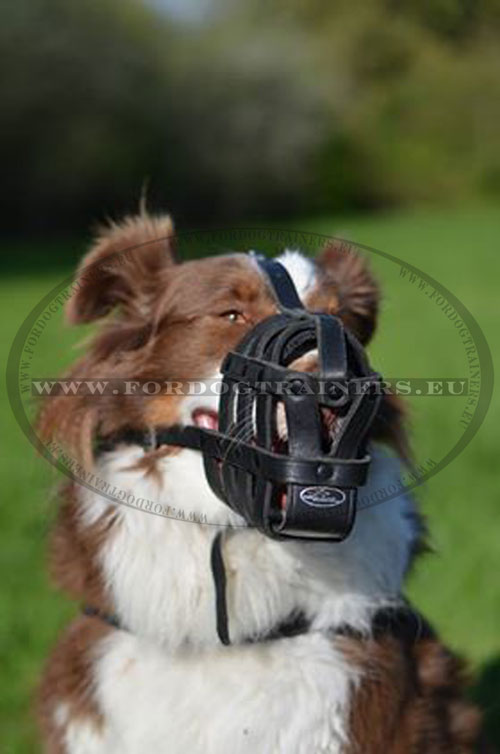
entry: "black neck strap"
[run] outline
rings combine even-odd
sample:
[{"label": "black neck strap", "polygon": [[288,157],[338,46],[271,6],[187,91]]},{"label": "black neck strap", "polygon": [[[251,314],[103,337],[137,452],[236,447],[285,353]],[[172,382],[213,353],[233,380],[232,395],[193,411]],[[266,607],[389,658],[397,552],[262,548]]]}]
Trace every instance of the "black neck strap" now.
[{"label": "black neck strap", "polygon": [[[372,618],[369,632],[363,632],[347,624],[343,624],[330,629],[326,629],[325,633],[335,636],[342,636],[358,640],[380,639],[389,636],[398,640],[409,646],[421,640],[431,640],[436,638],[436,633],[430,624],[409,604],[404,601],[396,605],[383,607],[377,610]],[[246,644],[257,643],[288,638],[308,633],[310,629],[310,622],[302,611],[297,611],[284,621],[277,624],[268,632],[258,637],[244,639],[242,643]],[[98,619],[116,630],[130,630],[121,623],[117,616],[102,611],[90,605],[86,605],[82,611],[85,616]],[[220,642],[225,645],[230,645],[230,641],[224,642]]]},{"label": "black neck strap", "polygon": [[[211,565],[215,594],[216,620],[216,629],[220,642],[227,647],[231,644],[229,629],[229,621],[227,605],[226,578],[226,572],[223,559],[222,546],[226,533],[221,531],[214,538],[211,549]],[[278,624],[259,640],[261,641],[294,636],[308,632],[310,625],[303,612],[294,612],[284,621]],[[253,642],[253,639],[247,639],[246,642]]]},{"label": "black neck strap", "polygon": [[211,567],[214,585],[215,595],[216,623],[217,633],[222,645],[230,645],[226,591],[226,575],[222,552],[222,539],[225,533],[221,531],[215,537],[212,544],[211,553]]}]

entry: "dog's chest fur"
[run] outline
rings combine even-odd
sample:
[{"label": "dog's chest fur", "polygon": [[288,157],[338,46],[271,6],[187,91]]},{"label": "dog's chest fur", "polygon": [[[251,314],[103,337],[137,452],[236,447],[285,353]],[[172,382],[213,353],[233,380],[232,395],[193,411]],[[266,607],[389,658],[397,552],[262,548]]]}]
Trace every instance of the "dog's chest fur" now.
[{"label": "dog's chest fur", "polygon": [[[344,658],[331,629],[346,624],[360,630],[367,630],[373,610],[397,598],[415,537],[412,505],[406,497],[360,511],[353,534],[345,543],[277,543],[243,527],[228,530],[224,547],[228,584],[229,629],[234,646],[222,648],[216,634],[214,592],[209,562],[211,544],[219,527],[173,520],[118,505],[113,522],[98,554],[106,592],[125,630],[111,630],[86,650],[92,661],[87,689],[93,698],[100,722],[73,717],[71,704],[62,696],[55,706],[55,717],[71,754],[145,751],[160,754],[225,752],[230,740],[232,752],[285,752],[289,754],[341,751],[349,736],[349,714],[360,670]],[[212,495],[203,477],[200,455],[188,450],[162,461],[167,487],[161,478],[131,469],[143,452],[140,448],[121,449],[105,457],[98,470],[99,476],[117,488],[151,500],[161,500],[178,510],[183,507],[178,490],[184,489],[186,513],[188,501],[207,513],[210,523],[238,523],[231,512]],[[311,633],[291,638],[249,644],[245,639],[266,633],[296,610],[302,610],[312,623]],[[79,527],[94,527],[109,512],[107,503],[88,491],[79,497]],[[368,493],[392,483],[399,470],[399,462],[381,452],[376,452]],[[183,488],[176,479],[187,480]]]},{"label": "dog's chest fur", "polygon": [[350,695],[355,674],[328,638],[314,633],[285,640],[206,651],[201,654],[189,651],[169,655],[129,634],[120,632],[102,643],[103,656],[96,666],[97,696],[106,719],[101,741],[96,741],[95,751],[168,753],[202,752],[217,754],[227,751],[244,753],[263,752],[319,753],[340,751],[346,739],[346,725]]}]

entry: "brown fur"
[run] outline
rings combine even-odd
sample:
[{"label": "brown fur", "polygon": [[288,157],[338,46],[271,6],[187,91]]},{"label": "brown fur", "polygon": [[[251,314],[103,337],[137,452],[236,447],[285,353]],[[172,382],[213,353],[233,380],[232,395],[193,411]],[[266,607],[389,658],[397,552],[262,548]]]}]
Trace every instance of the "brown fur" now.
[{"label": "brown fur", "polygon": [[157,449],[147,453],[135,464],[131,467],[131,470],[143,471],[145,476],[153,477],[159,486],[161,485],[163,478],[159,468],[158,462],[167,457],[171,457],[178,454],[182,449],[178,447],[162,445]]},{"label": "brown fur", "polygon": [[478,710],[463,699],[465,679],[462,663],[436,639],[425,639],[409,644],[396,638],[388,637],[378,640],[366,640],[340,639],[340,646],[348,662],[357,666],[360,672],[360,682],[353,699],[350,730],[352,739],[346,754],[469,754],[486,751],[481,742],[481,716]]},{"label": "brown fur", "polygon": [[312,308],[328,311],[341,317],[346,325],[358,338],[363,345],[367,344],[372,337],[376,327],[379,307],[379,290],[366,262],[347,242],[335,240],[327,244],[317,260],[322,276],[317,290],[311,297],[309,303]]},{"label": "brown fur", "polygon": [[51,538],[50,559],[50,571],[55,582],[74,599],[85,601],[106,612],[113,611],[101,575],[98,559],[100,550],[113,528],[117,525],[112,509],[92,525],[83,526],[80,521],[79,512],[75,497],[75,487],[68,483],[63,494],[63,502],[59,509],[57,522]]},{"label": "brown fur", "polygon": [[58,725],[54,718],[54,711],[61,702],[68,706],[69,721],[84,720],[98,731],[102,723],[102,718],[93,697],[92,684],[92,668],[98,643],[113,629],[98,618],[80,617],[73,621],[59,641],[54,651],[48,660],[39,693],[38,709],[40,726],[44,737],[45,746],[44,750],[50,754],[65,754],[66,749],[63,743],[65,725]]},{"label": "brown fur", "polygon": [[[169,217],[157,218],[141,215],[104,230],[79,270],[76,291],[67,306],[68,321],[73,324],[103,319],[86,355],[75,364],[65,377],[93,377],[165,380],[202,379],[211,376],[212,367],[255,323],[277,311],[270,291],[259,274],[242,255],[199,260],[176,265],[173,256],[173,227]],[[175,423],[178,417],[176,396],[80,396],[74,397],[61,396],[49,399],[42,410],[39,425],[42,437],[47,441],[58,438],[89,470],[92,466],[92,442],[97,432],[105,436],[126,426],[143,427]],[[364,259],[338,244],[328,244],[318,259],[319,283],[306,302],[310,308],[339,314],[362,342],[367,343],[375,329],[379,300],[378,289]],[[401,403],[395,396],[386,396],[375,425],[374,436],[390,443],[407,459],[408,453]],[[231,310],[242,311],[242,318],[236,323],[228,323],[220,315]]]},{"label": "brown fur", "polygon": [[[127,264],[119,267],[120,283],[115,303],[121,307],[117,315],[108,317],[100,327],[85,356],[68,372],[67,377],[90,377],[101,375],[107,379],[120,378],[143,380],[195,380],[211,377],[214,367],[253,324],[276,311],[275,305],[258,272],[251,269],[245,257],[236,255],[232,257],[189,262],[173,267],[170,258],[165,257],[165,268],[156,271],[158,285],[156,298],[149,297],[146,309],[143,294],[148,286],[140,278],[137,264],[131,270]],[[53,397],[47,400],[40,415],[39,428],[46,442],[57,437],[89,469],[92,465],[92,442],[97,432],[105,436],[125,426],[143,427],[177,422],[179,398],[175,395],[156,397],[142,396],[81,395]],[[90,283],[82,286],[75,298],[70,301],[70,321],[86,321],[104,311],[93,297],[101,294]],[[97,251],[105,260],[116,246],[116,237],[110,250],[102,239],[90,256],[95,265]],[[158,245],[154,243],[140,247],[132,252],[147,258],[150,253],[157,264]],[[221,315],[232,310],[241,310],[245,313],[239,322],[231,323]],[[139,296],[144,304],[138,305],[132,300],[124,305],[125,290],[132,299]],[[152,265],[144,262],[142,266],[145,276]],[[131,277],[126,286],[124,280],[130,272]],[[107,293],[106,306],[111,306]]]},{"label": "brown fur", "polygon": [[174,230],[169,216],[153,217],[144,213],[139,216],[126,218],[119,224],[112,223],[109,227],[103,228],[92,249],[78,270],[75,295],[69,300],[66,311],[68,320],[72,325],[93,321],[107,314],[118,305],[122,306],[123,314],[132,319],[142,319],[149,308],[151,300],[157,297],[163,271],[173,264]]}]

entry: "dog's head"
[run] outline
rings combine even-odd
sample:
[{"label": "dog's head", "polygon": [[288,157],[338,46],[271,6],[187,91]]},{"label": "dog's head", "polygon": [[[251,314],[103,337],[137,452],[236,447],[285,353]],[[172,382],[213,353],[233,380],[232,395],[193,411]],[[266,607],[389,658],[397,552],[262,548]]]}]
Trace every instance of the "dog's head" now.
[{"label": "dog's head", "polygon": [[[126,427],[142,429],[192,424],[206,428],[217,428],[217,394],[195,395],[174,386],[217,378],[224,358],[256,324],[277,312],[276,298],[259,266],[245,253],[226,254],[193,261],[176,262],[175,257],[175,238],[170,218],[141,215],[112,226],[103,232],[83,262],[67,310],[68,321],[74,325],[97,322],[97,329],[85,355],[70,372],[79,378],[124,379],[132,384],[129,395],[83,395],[70,399],[52,399],[43,413],[41,425],[46,437],[56,435],[89,466],[92,461],[92,449],[97,436],[106,437]],[[306,308],[312,311],[336,314],[364,346],[375,331],[379,300],[378,289],[363,258],[335,243],[328,243],[316,259],[312,260],[294,251],[285,251],[279,259],[287,269]],[[374,431],[403,446],[398,411],[386,400]],[[155,383],[169,382],[170,390],[152,394],[132,389],[134,380],[141,384],[149,380]],[[151,466],[163,454],[183,452],[170,447],[150,455]],[[304,357],[300,367],[302,371],[314,370],[316,360]]]}]

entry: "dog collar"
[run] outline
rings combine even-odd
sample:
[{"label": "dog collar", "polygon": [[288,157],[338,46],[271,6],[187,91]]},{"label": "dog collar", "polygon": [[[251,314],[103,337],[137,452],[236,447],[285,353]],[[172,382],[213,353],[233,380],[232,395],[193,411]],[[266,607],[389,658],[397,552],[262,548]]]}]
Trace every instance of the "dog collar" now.
[{"label": "dog collar", "polygon": [[[419,641],[435,639],[436,635],[431,625],[408,603],[404,601],[396,605],[379,608],[373,615],[369,632],[363,632],[347,624],[343,624],[323,631],[328,635],[345,637],[360,641],[368,639],[378,640],[385,637],[390,637],[400,641],[409,647]],[[300,610],[275,626],[269,631],[259,636],[245,638],[242,643],[247,644],[259,643],[293,637],[309,633],[311,629],[311,623]],[[130,632],[128,628],[122,624],[116,615],[110,614],[90,605],[85,605],[82,611],[84,616],[97,619],[115,629]]]}]

